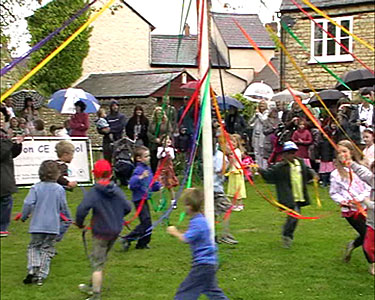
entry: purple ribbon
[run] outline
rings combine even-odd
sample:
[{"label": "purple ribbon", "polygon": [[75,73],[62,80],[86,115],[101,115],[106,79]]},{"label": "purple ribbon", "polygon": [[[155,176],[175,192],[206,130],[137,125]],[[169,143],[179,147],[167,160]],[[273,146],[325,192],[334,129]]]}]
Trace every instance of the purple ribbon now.
[{"label": "purple ribbon", "polygon": [[46,37],[42,40],[40,41],[29,50],[19,57],[15,59],[10,63],[1,69],[0,76],[3,76],[18,64],[26,58],[33,52],[40,49],[44,44],[50,40],[56,35],[59,33],[69,25],[77,18],[83,14],[89,7],[97,1],[98,0],[93,0],[93,1],[80,10],[68,20],[64,22],[62,26],[51,33]]}]

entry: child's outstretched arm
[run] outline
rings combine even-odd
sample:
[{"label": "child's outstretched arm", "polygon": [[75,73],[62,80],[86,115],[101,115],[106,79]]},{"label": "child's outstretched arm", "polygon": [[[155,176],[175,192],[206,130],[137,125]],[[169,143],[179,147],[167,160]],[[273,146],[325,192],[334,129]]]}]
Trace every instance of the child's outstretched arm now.
[{"label": "child's outstretched arm", "polygon": [[25,198],[23,207],[22,212],[21,220],[23,221],[27,220],[27,219],[31,213],[34,206],[36,202],[36,193],[35,188],[36,187],[32,186],[26,198]]},{"label": "child's outstretched arm", "polygon": [[167,232],[171,235],[176,237],[177,238],[181,241],[185,243],[187,243],[187,241],[184,237],[184,234],[179,231],[178,230],[175,226],[168,226],[167,228]]}]

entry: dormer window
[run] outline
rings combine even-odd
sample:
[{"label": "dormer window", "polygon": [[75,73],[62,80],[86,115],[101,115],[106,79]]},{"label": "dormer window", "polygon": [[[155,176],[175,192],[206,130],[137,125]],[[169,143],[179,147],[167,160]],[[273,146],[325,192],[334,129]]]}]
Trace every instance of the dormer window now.
[{"label": "dormer window", "polygon": [[[340,44],[335,41],[333,37],[342,44],[351,52],[353,48],[353,40],[351,36],[345,32],[339,27],[335,25],[326,19],[316,19],[315,22],[311,21],[311,54],[309,63],[317,63],[317,60],[322,63],[333,62],[344,62],[353,61],[354,59]],[[334,21],[347,29],[348,31],[353,32],[353,17],[341,17],[339,18],[333,18]],[[331,33],[327,35],[326,31]]]}]

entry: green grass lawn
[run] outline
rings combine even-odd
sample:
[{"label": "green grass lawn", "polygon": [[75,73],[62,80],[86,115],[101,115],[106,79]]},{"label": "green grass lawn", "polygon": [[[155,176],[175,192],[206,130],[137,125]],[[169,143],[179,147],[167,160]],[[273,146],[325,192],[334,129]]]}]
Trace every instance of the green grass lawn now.
[{"label": "green grass lawn", "polygon": [[[229,298],[234,300],[263,299],[374,299],[374,278],[368,274],[366,261],[361,249],[355,250],[350,264],[342,263],[342,257],[345,246],[356,234],[347,222],[340,217],[339,209],[328,196],[327,190],[320,189],[323,208],[318,209],[315,202],[301,212],[308,216],[329,215],[318,220],[301,220],[297,228],[293,248],[288,250],[281,247],[280,238],[281,227],[286,215],[271,206],[257,195],[252,187],[248,186],[247,190],[248,198],[245,203],[245,211],[232,213],[232,232],[240,243],[235,246],[220,244],[218,253],[220,265],[218,273],[219,286],[223,289]],[[152,300],[173,299],[175,291],[190,269],[190,248],[165,233],[165,225],[160,225],[153,233],[150,250],[135,250],[134,246],[125,254],[118,243],[111,252],[106,266],[103,299]],[[88,281],[90,274],[90,266],[83,249],[80,230],[72,226],[62,242],[57,245],[58,254],[52,261],[50,275],[42,287],[24,285],[22,281],[26,274],[26,249],[30,238],[28,232],[28,223],[12,222],[10,228],[11,235],[1,240],[1,300],[36,299],[82,299],[86,298],[77,290],[77,285]],[[73,214],[82,197],[82,191],[78,189],[66,195]],[[20,211],[27,190],[21,190],[15,197],[13,215]],[[182,205],[171,215],[171,223],[177,223]],[[179,229],[186,229],[189,219],[185,219]],[[273,188],[257,181],[261,189]],[[153,220],[157,219],[161,213],[154,213]],[[130,226],[135,227],[137,220]],[[311,188],[310,195],[314,196]]]}]

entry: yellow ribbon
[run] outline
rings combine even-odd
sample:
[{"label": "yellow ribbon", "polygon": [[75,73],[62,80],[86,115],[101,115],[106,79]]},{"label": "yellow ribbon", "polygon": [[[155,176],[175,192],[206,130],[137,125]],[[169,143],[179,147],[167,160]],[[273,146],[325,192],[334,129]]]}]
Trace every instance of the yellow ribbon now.
[{"label": "yellow ribbon", "polygon": [[320,209],[322,206],[320,198],[318,183],[318,179],[314,177],[313,180],[314,189],[315,193],[316,201],[317,201],[317,205]]},{"label": "yellow ribbon", "polygon": [[337,126],[343,133],[345,136],[353,145],[359,153],[363,154],[361,150],[355,143],[342,127],[335,117],[328,108],[320,96],[314,88],[302,70],[298,65],[295,60],[278,37],[276,34],[268,24],[265,29],[270,33],[272,37],[282,49],[285,54],[286,54],[290,61],[311,90],[312,90],[314,94],[330,116]]},{"label": "yellow ribbon", "polygon": [[372,46],[362,39],[348,30],[343,26],[339,24],[322,11],[317,8],[317,7],[310,3],[310,1],[306,0],[302,0],[303,2],[316,12],[322,16],[326,19],[327,19],[333,24],[338,27],[346,33],[351,36],[356,40],[368,48],[372,51],[375,52],[375,50]]},{"label": "yellow ribbon", "polygon": [[88,20],[75,32],[50,54],[27,74],[12,87],[6,92],[1,96],[0,103],[2,102],[14,92],[23,84],[28,80],[44,66],[71,42],[84,30],[104,12],[109,6],[113,4],[116,0],[110,0],[99,11]]}]

